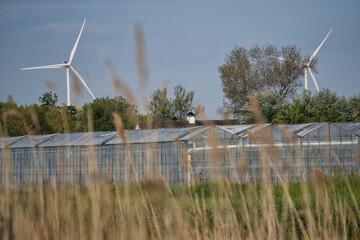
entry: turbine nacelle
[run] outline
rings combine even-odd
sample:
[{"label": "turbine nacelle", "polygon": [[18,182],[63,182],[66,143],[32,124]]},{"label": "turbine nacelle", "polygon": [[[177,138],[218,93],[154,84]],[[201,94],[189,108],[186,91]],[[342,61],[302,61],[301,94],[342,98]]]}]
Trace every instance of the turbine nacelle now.
[{"label": "turbine nacelle", "polygon": [[50,65],[34,67],[27,68],[23,68],[20,70],[25,70],[44,69],[65,68],[66,70],[67,90],[67,105],[69,106],[71,105],[70,98],[70,88],[69,73],[70,69],[77,77],[82,83],[88,91],[93,98],[94,99],[96,98],[95,97],[91,90],[89,88],[84,80],[78,71],[73,67],[71,63],[75,54],[78,45],[86,20],[86,18],[85,18],[82,25],[80,32],[71,52],[69,57],[69,61],[65,61],[61,64]]}]

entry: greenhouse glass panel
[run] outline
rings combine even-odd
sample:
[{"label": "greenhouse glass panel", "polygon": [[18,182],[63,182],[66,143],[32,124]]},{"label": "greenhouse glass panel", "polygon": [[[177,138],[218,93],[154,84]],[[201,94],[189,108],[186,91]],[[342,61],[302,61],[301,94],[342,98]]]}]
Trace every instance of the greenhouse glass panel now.
[{"label": "greenhouse glass panel", "polygon": [[360,123],[341,123],[337,124],[323,123],[281,125],[267,124],[215,126],[163,129],[137,130],[126,131],[128,136],[128,143],[124,143],[123,139],[115,132],[97,132],[57,134],[0,138],[1,149],[0,176],[0,185],[21,188],[31,186],[46,186],[54,182],[59,185],[68,186],[77,185],[81,186],[89,183],[89,176],[92,171],[98,170],[101,176],[109,182],[116,184],[126,184],[136,180],[156,179],[160,174],[170,185],[178,185],[227,178],[231,181],[264,181],[270,179],[277,181],[281,178],[296,181],[305,179],[310,176],[311,172],[314,167],[322,169],[327,175],[359,173],[359,167],[356,159],[359,147],[359,137],[356,132],[360,130]]}]

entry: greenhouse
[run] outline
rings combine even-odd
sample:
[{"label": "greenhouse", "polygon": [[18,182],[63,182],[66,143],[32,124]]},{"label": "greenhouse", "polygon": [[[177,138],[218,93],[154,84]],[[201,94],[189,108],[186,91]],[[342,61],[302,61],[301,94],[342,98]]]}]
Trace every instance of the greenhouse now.
[{"label": "greenhouse", "polygon": [[93,173],[99,173],[102,178],[114,184],[121,185],[139,180],[162,179],[172,185],[181,185],[226,178],[234,182],[277,181],[282,179],[298,181],[310,178],[313,168],[321,168],[326,175],[359,173],[359,150],[360,123],[310,123],[288,125],[264,124],[207,126],[198,126],[182,128],[166,128],[142,130],[129,130],[122,136],[115,132],[92,132],[55,134],[0,138],[0,185],[18,188],[41,186],[52,184],[64,186],[80,186],[87,185]]}]

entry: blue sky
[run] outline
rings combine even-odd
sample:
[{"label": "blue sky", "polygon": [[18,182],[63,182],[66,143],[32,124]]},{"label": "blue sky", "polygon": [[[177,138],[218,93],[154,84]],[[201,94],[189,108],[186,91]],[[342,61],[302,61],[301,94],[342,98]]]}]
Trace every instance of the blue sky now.
[{"label": "blue sky", "polygon": [[[104,61],[104,57],[109,57],[114,65],[118,75],[132,90],[137,97],[138,105],[141,105],[138,76],[135,53],[135,44],[133,27],[136,22],[141,24],[146,47],[146,63],[150,72],[149,83],[145,90],[147,95],[166,84],[170,93],[175,85],[182,84],[188,90],[194,90],[196,101],[204,105],[206,113],[210,118],[220,118],[216,110],[222,106],[223,98],[220,79],[217,68],[224,62],[225,55],[237,45],[248,48],[256,44],[263,45],[270,43],[280,47],[284,45],[295,44],[300,47],[304,55],[310,55],[317,47],[332,27],[333,31],[317,55],[319,59],[317,79],[320,88],[326,87],[344,96],[360,94],[360,1],[298,1],[292,0],[270,1],[266,0],[238,1],[104,1],[27,1],[3,1],[0,4],[0,101],[5,101],[8,95],[12,95],[15,101],[22,104],[38,103],[38,97],[50,90],[44,82],[51,81],[55,83],[60,102],[66,102],[65,69],[23,71],[19,68],[61,63],[68,58],[81,26],[83,18],[88,17],[73,63],[82,75],[96,97],[114,96],[113,84],[110,72]],[[81,95],[76,97],[79,106],[91,100],[91,96],[84,90]],[[315,92],[315,87],[311,80],[308,88]]]}]

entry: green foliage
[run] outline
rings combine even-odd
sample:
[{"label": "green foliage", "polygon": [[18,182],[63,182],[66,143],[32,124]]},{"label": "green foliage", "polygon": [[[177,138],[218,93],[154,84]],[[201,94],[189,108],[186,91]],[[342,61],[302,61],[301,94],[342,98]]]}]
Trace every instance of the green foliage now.
[{"label": "green foliage", "polygon": [[151,115],[149,114],[144,114],[138,113],[138,121],[141,122],[146,122],[151,120]]},{"label": "green foliage", "polygon": [[312,121],[313,113],[312,109],[311,108],[311,93],[307,91],[303,91],[301,95],[298,95],[294,97],[293,96],[292,103],[284,108],[279,112],[274,120],[274,122],[292,123],[308,123]]},{"label": "green foliage", "polygon": [[[282,109],[287,107],[289,103],[285,100],[283,96],[274,91],[267,91],[263,92],[256,92],[255,96],[257,100],[263,117],[264,117],[267,122],[272,122],[273,120],[276,116]],[[248,110],[246,114],[240,118],[240,121],[245,124],[247,124],[254,123],[255,119],[253,113],[249,110]],[[249,108],[249,105],[246,105],[246,109],[250,109]]]},{"label": "green foliage", "polygon": [[[305,90],[300,94],[293,96],[291,103],[278,93],[274,91],[256,92],[255,96],[257,100],[262,114],[265,120],[270,123],[299,123],[322,122],[335,122],[358,121],[360,120],[360,95],[352,96],[347,99],[343,96],[339,96],[328,89],[322,89],[313,95],[310,92]],[[243,124],[250,124],[255,122],[254,114],[250,111],[249,104],[246,104],[244,108],[246,111],[240,118],[240,122]]]},{"label": "green foliage", "polygon": [[44,93],[42,97],[39,97],[39,101],[43,104],[41,105],[50,106],[54,106],[58,101],[58,97],[56,93],[49,92],[45,92],[47,93]]},{"label": "green foliage", "polygon": [[167,96],[167,88],[165,87],[164,86],[162,90],[158,89],[151,95],[150,104],[150,109],[152,117],[155,120],[168,120],[172,118],[173,116],[173,111],[171,103],[171,98],[170,100]]},{"label": "green foliage", "polygon": [[360,94],[357,95],[349,97],[348,102],[348,109],[345,109],[348,111],[344,112],[347,114],[346,119],[348,121],[360,121]]},{"label": "green foliage", "polygon": [[59,107],[55,106],[53,106],[46,111],[44,115],[45,119],[46,120],[42,122],[45,123],[46,123],[49,129],[52,129],[46,132],[55,132],[61,133],[65,131],[63,131],[62,116]]},{"label": "green foliage", "polygon": [[172,101],[172,105],[175,118],[176,117],[179,119],[184,119],[189,112],[194,110],[193,102],[194,96],[194,91],[186,92],[185,88],[180,85],[178,85],[174,87],[174,98]]},{"label": "green foliage", "polygon": [[314,95],[312,99],[312,109],[313,107],[314,118],[313,118],[315,122],[335,122],[344,121],[344,114],[341,110],[344,108],[341,104],[345,103],[337,96],[336,92],[332,92],[328,89],[322,89],[322,90]]},{"label": "green foliage", "polygon": [[[92,130],[97,131],[114,131],[113,113],[117,113],[121,117],[125,129],[133,129],[138,121],[161,120],[169,120],[174,116],[180,119],[184,119],[189,111],[194,111],[193,101],[194,97],[194,91],[187,92],[183,86],[179,85],[174,88],[174,99],[168,97],[166,88],[156,90],[152,95],[150,103],[151,113],[146,115],[138,114],[136,105],[130,103],[122,97],[113,98],[108,97],[95,99],[92,103],[86,103],[81,109],[73,106],[56,105],[58,98],[56,94],[48,92],[39,98],[40,104],[18,106],[10,94],[5,102],[0,102],[1,127],[0,132],[1,136],[17,136],[31,134],[44,134],[70,132],[79,132]],[[304,91],[300,94],[293,97],[291,102],[287,101],[285,97],[273,90],[260,92],[256,92],[255,96],[258,101],[261,112],[267,122],[280,123],[338,122],[343,121],[360,121],[360,94],[346,98],[323,88],[319,93],[312,94],[308,91]],[[240,119],[242,123],[254,123],[254,115],[250,112],[249,105],[245,104]],[[203,108],[197,107],[197,113]],[[94,126],[89,129],[89,125]]]},{"label": "green foliage", "polygon": [[195,109],[193,104],[194,96],[194,91],[187,92],[185,88],[180,85],[174,86],[174,99],[168,97],[167,93],[167,89],[165,86],[162,90],[158,88],[151,96],[149,105],[151,113],[152,118],[155,120],[171,120],[172,117],[175,117],[179,119],[185,119],[187,113]]},{"label": "green foliage", "polygon": [[[288,182],[285,187],[280,184],[271,184],[255,183],[245,184],[233,183],[227,186],[226,182],[207,182],[194,185],[190,187],[190,193],[195,202],[182,206],[185,208],[192,208],[192,204],[198,204],[202,210],[206,209],[205,215],[209,224],[214,222],[214,217],[213,212],[218,211],[218,217],[221,211],[225,211],[224,205],[229,202],[240,226],[246,221],[244,211],[248,211],[248,217],[256,221],[270,216],[263,216],[264,204],[273,199],[272,203],[276,211],[276,216],[271,216],[280,220],[283,224],[283,233],[290,236],[293,228],[288,215],[293,210],[290,210],[289,201],[285,194],[285,188],[287,190],[291,201],[296,211],[301,214],[308,210],[319,226],[323,226],[325,219],[330,217],[324,214],[331,214],[334,225],[339,214],[341,214],[339,207],[346,203],[348,213],[350,213],[347,219],[346,230],[347,237],[360,234],[355,229],[360,227],[360,217],[356,215],[357,207],[360,202],[360,177],[353,175],[348,177],[338,176],[326,177],[324,186],[319,186],[315,179],[310,180],[303,182]],[[174,198],[181,202],[186,192],[184,188],[180,187],[172,188]],[[299,222],[295,218],[296,236],[301,239],[304,237],[298,226]],[[310,228],[308,219],[300,215],[301,220],[307,230]],[[328,201],[328,205],[324,206],[325,201]],[[355,215],[351,222],[352,214]],[[309,208],[306,207],[309,203]],[[269,197],[269,190],[271,193]]]},{"label": "green foliage", "polygon": [[135,126],[137,118],[137,107],[134,105],[129,103],[125,98],[119,96],[114,98],[106,97],[99,98],[95,99],[92,103],[88,103],[83,106],[82,121],[84,125],[88,125],[88,115],[90,114],[93,124],[93,131],[115,131],[115,126],[113,120],[113,113],[119,114],[122,120],[125,129],[131,129]]},{"label": "green foliage", "polygon": [[26,135],[30,132],[33,127],[31,113],[30,109],[25,106],[18,106],[14,101],[10,94],[7,102],[0,102],[0,113],[1,117],[0,121],[1,125],[1,129],[0,133],[4,136],[13,136]]},{"label": "green foliage", "polygon": [[325,122],[333,122],[356,121],[356,109],[358,98],[356,97],[350,97],[348,100],[344,97],[337,96],[336,92],[332,92],[328,89],[321,89],[320,92],[316,93],[312,96],[311,92],[304,90],[301,95],[297,95],[292,99],[292,103],[283,108],[277,115],[273,121],[273,122],[294,123]]},{"label": "green foliage", "polygon": [[282,108],[286,107],[288,103],[284,98],[284,97],[277,93],[272,91],[269,92],[258,93],[257,92],[256,97],[261,107],[261,111],[263,115],[268,122],[272,122],[272,121],[277,114]]},{"label": "green foliage", "polygon": [[90,128],[96,131],[114,131],[115,127],[113,121],[113,113],[117,113],[121,116],[125,129],[133,129],[137,121],[137,109],[135,105],[131,104],[125,99],[121,97],[116,97],[112,99],[108,97],[104,98],[95,99],[93,103],[87,103],[81,109],[74,106],[56,105],[58,99],[57,95],[47,91],[42,97],[39,97],[40,105],[36,104],[19,106],[14,102],[12,96],[8,96],[8,102],[0,102],[1,128],[0,135],[18,136],[32,134],[45,134],[71,132],[80,132],[89,130],[89,123],[94,125]]}]

